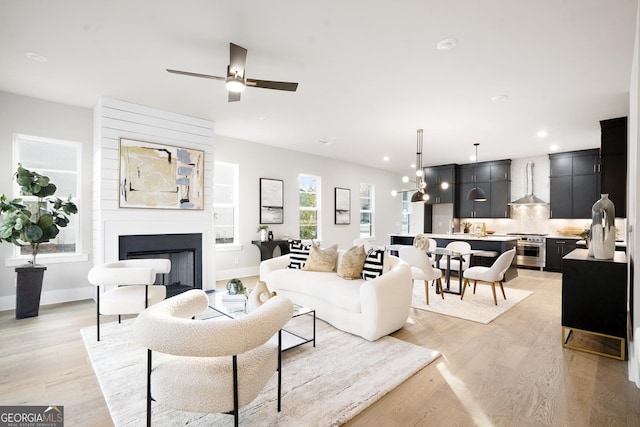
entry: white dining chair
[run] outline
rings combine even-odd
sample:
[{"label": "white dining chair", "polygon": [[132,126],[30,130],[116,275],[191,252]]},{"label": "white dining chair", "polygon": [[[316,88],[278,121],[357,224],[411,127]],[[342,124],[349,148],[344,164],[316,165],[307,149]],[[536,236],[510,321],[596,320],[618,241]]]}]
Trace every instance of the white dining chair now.
[{"label": "white dining chair", "polygon": [[[454,272],[458,275],[461,270],[463,272],[470,267],[470,253],[462,256],[450,256],[449,267],[450,272]],[[455,252],[465,253],[471,251],[471,245],[467,242],[459,241],[449,242],[445,249]],[[447,256],[442,256],[437,263],[437,267],[444,270],[447,270]]]},{"label": "white dining chair", "polygon": [[473,293],[475,294],[477,282],[480,281],[490,283],[492,289],[494,304],[497,305],[497,301],[495,287],[496,283],[499,284],[504,299],[506,300],[506,297],[502,283],[505,273],[511,264],[516,252],[516,248],[514,248],[501,254],[496,260],[491,267],[475,266],[468,269],[463,273],[464,280],[464,284],[461,291],[461,299],[463,299],[466,287],[469,285],[469,281],[473,280],[474,284]]},{"label": "white dining chair", "polygon": [[433,267],[425,251],[412,246],[405,245],[399,249],[399,258],[410,265],[413,280],[423,280],[424,282],[426,298],[426,304],[429,305],[429,282],[433,281],[436,285],[436,291],[440,292],[442,299],[444,299],[441,277],[442,277],[442,271]]}]

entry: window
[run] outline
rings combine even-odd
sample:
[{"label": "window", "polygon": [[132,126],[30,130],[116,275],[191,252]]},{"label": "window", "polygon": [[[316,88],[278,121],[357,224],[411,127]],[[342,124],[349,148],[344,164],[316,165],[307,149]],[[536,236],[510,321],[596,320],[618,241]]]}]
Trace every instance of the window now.
[{"label": "window", "polygon": [[[56,238],[46,243],[40,244],[38,255],[44,257],[54,255],[72,255],[79,254],[81,250],[80,229],[80,218],[81,212],[80,205],[81,147],[81,143],[17,134],[14,137],[14,165],[21,163],[23,167],[49,177],[52,183],[56,185],[57,189],[54,196],[64,200],[70,196],[72,200],[78,207],[78,213],[72,216],[68,225],[61,228]],[[22,196],[16,184],[13,197],[20,197],[32,212],[37,205],[37,196]],[[30,247],[16,247],[16,256],[23,257],[30,255]]]},{"label": "window", "polygon": [[373,185],[361,183],[360,186],[360,237],[374,237],[374,187]]},{"label": "window", "polygon": [[402,192],[402,201],[401,224],[401,233],[407,234],[410,233],[410,215],[411,209],[410,196],[410,192]]},{"label": "window", "polygon": [[235,245],[239,244],[238,198],[239,167],[237,164],[218,162],[214,162],[214,225],[216,240],[216,245]]},{"label": "window", "polygon": [[320,177],[300,174],[299,177],[299,204],[300,214],[299,218],[300,236],[301,239],[319,239],[320,232],[319,228],[320,220]]}]

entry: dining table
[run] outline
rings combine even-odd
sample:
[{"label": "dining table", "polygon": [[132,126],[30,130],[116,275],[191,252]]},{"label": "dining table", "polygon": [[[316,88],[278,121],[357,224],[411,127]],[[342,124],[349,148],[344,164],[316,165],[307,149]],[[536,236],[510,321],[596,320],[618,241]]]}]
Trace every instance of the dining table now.
[{"label": "dining table", "polygon": [[464,256],[471,255],[475,253],[482,252],[481,250],[475,250],[471,249],[462,251],[458,251],[440,247],[436,247],[435,249],[427,249],[425,253],[437,256],[435,262],[445,256],[446,258],[445,285],[442,290],[444,292],[460,295],[462,290],[463,282],[462,278],[463,274],[463,263],[459,262],[459,269],[458,273],[459,281],[459,286],[457,291],[451,289],[451,259],[463,259]]}]

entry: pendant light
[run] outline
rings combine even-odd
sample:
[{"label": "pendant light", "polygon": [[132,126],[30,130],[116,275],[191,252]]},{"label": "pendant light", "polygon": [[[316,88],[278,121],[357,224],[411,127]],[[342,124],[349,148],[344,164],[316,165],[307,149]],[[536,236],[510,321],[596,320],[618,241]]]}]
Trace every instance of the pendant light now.
[{"label": "pendant light", "polygon": [[474,176],[475,186],[469,192],[466,199],[470,200],[477,201],[475,202],[487,201],[487,197],[485,193],[482,189],[477,187],[477,173],[478,153],[478,149],[479,143],[474,143],[476,155],[475,156]]}]

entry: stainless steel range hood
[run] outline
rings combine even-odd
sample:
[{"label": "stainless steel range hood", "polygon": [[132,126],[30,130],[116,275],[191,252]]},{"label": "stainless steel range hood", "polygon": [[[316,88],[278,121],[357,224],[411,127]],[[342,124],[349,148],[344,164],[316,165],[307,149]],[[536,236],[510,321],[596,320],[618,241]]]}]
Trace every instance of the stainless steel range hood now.
[{"label": "stainless steel range hood", "polygon": [[537,197],[533,194],[533,170],[534,162],[529,160],[526,165],[526,193],[524,197],[520,198],[509,203],[509,205],[547,205],[548,203],[541,199]]}]

